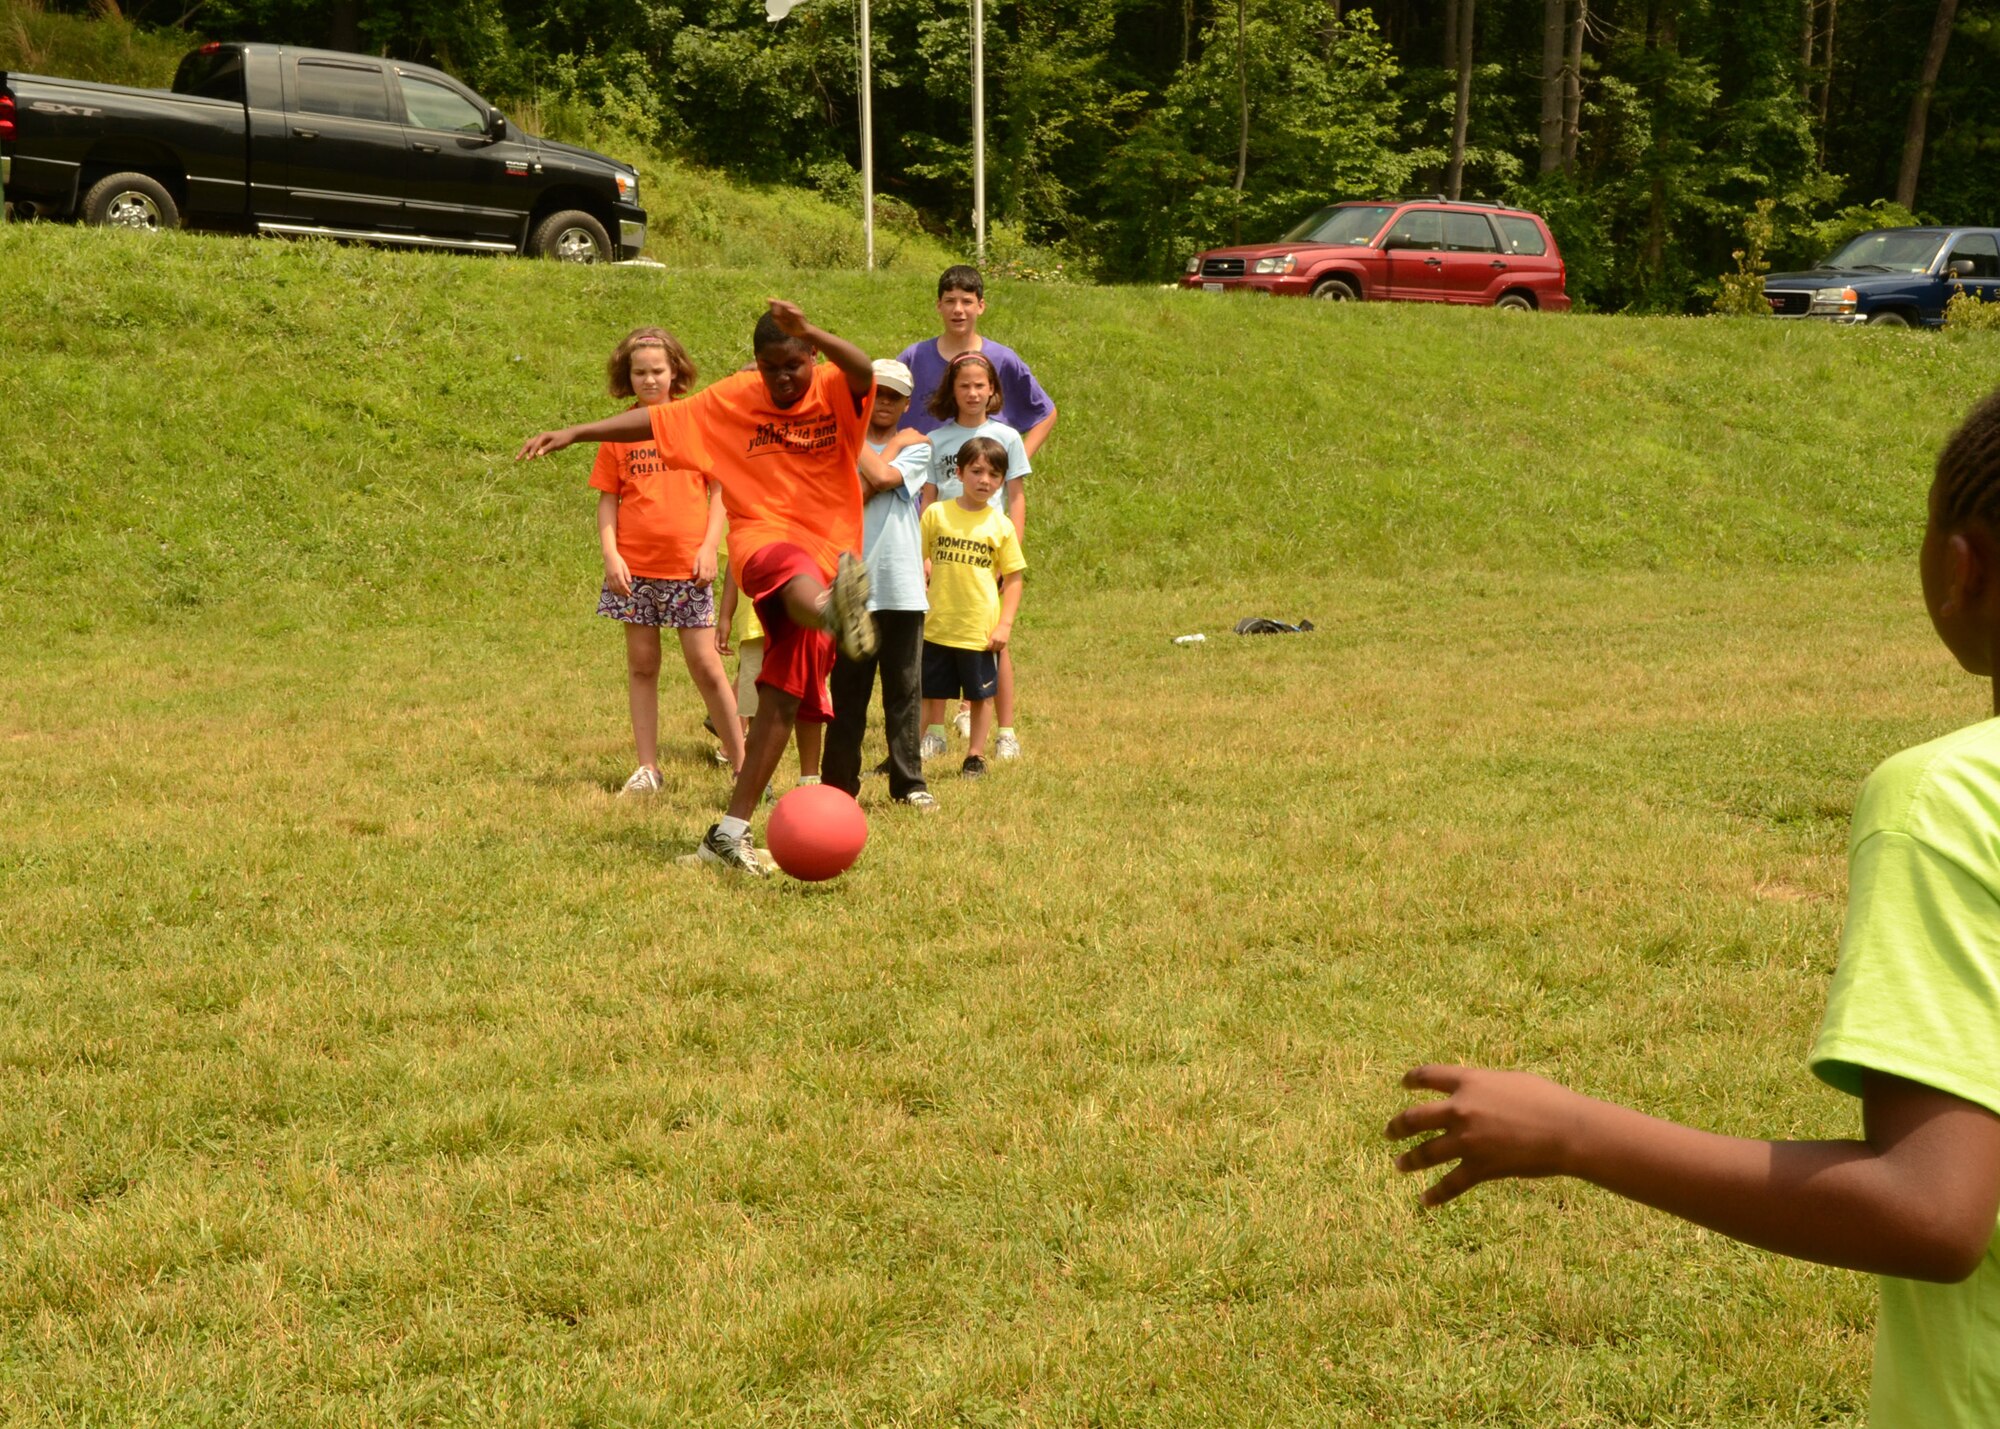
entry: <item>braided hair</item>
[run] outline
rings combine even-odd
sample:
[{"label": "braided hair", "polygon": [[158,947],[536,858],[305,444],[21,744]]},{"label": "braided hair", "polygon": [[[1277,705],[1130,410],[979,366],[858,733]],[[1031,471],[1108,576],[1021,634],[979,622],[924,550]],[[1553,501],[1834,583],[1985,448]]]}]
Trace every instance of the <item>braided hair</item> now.
[{"label": "braided hair", "polygon": [[1935,467],[1940,519],[1945,530],[1958,529],[1976,518],[2000,528],[2000,391],[1996,391],[1974,407],[1940,453]]}]

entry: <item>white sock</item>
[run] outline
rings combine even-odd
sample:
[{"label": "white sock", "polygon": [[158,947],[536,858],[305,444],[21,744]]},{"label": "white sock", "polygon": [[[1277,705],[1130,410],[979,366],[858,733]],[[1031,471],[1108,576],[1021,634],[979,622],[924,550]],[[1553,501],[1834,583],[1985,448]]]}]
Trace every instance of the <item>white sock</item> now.
[{"label": "white sock", "polygon": [[719,832],[725,837],[734,840],[740,840],[747,836],[750,821],[725,814],[718,823]]}]

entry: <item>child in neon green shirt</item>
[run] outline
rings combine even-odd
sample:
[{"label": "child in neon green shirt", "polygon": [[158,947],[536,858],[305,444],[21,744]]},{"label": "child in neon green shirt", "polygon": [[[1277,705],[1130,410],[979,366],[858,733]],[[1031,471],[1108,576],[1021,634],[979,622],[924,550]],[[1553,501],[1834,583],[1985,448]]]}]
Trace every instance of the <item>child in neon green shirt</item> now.
[{"label": "child in neon green shirt", "polygon": [[[2000,716],[1889,758],[1867,780],[1856,807],[1850,841],[1850,893],[1839,963],[1810,1063],[1817,1076],[1860,1099],[1864,1135],[1857,1141],[1769,1142],[1711,1135],[1588,1098],[1530,1074],[1430,1065],[1406,1073],[1404,1085],[1445,1095],[1403,1110],[1386,1128],[1392,1140],[1439,1132],[1396,1157],[1401,1171],[1458,1163],[1422,1194],[1426,1205],[1441,1205],[1487,1179],[1573,1175],[1762,1248],[1882,1277],[1869,1429],[1987,1429],[2000,1423],[2000,1080]],[[1991,680],[2000,666],[2000,392],[1977,406],[1939,456],[1919,565],[1925,603],[1940,638],[1966,671]]]}]

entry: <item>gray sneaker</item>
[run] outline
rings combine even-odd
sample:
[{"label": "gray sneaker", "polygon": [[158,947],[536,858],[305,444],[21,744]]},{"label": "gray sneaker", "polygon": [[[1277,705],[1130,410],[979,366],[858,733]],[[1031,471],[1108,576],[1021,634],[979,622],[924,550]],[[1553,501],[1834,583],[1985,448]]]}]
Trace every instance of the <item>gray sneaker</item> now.
[{"label": "gray sneaker", "polygon": [[924,812],[935,812],[939,806],[937,799],[925,789],[915,790],[895,801],[900,804]]},{"label": "gray sneaker", "polygon": [[768,876],[769,870],[758,857],[748,834],[738,840],[722,833],[718,824],[710,826],[692,858],[696,863],[718,865],[759,877]]},{"label": "gray sneaker", "polygon": [[919,751],[921,760],[929,760],[943,757],[947,751],[947,745],[944,736],[931,732],[925,732],[921,738]]},{"label": "gray sneaker", "polygon": [[829,595],[827,610],[831,633],[841,654],[850,660],[864,660],[876,653],[877,643],[874,616],[866,609],[871,587],[868,571],[864,562],[850,553],[842,553]]}]

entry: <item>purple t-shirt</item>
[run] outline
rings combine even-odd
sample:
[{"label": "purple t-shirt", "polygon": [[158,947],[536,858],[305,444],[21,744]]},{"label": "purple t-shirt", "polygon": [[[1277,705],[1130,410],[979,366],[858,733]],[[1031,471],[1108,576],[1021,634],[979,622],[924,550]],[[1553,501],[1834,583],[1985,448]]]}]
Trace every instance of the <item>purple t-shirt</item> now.
[{"label": "purple t-shirt", "polygon": [[[992,363],[1000,379],[1002,406],[990,416],[1023,434],[1046,419],[1056,408],[1025,363],[1012,349],[984,337],[978,352]],[[928,339],[908,346],[898,357],[911,371],[913,379],[912,400],[898,426],[927,434],[944,423],[924,410],[949,365],[939,351],[937,339]]]}]

